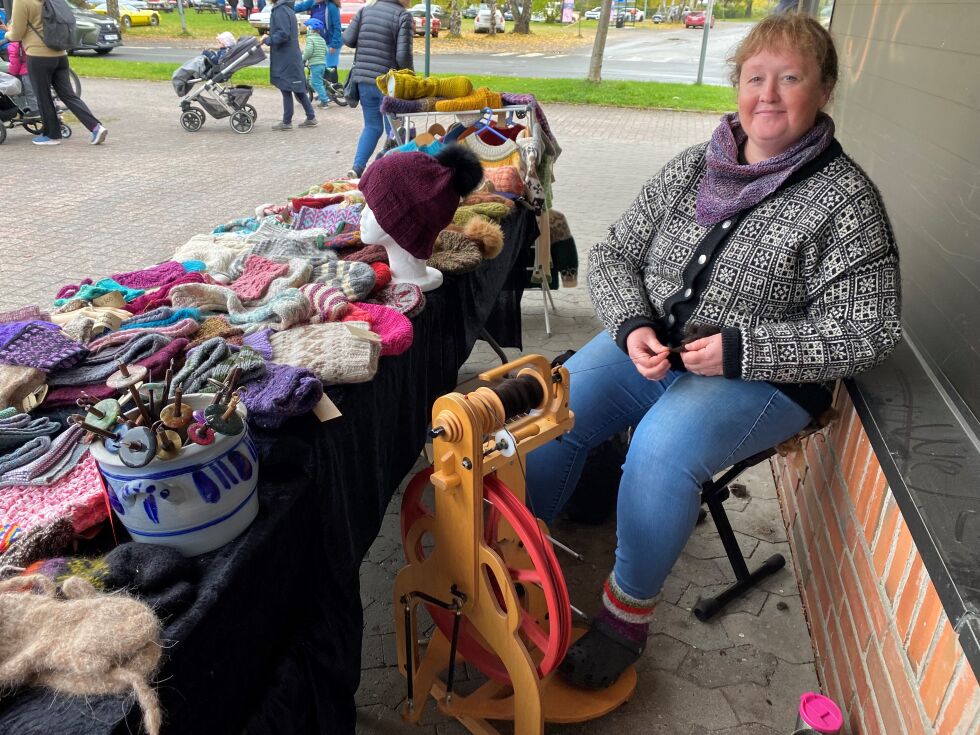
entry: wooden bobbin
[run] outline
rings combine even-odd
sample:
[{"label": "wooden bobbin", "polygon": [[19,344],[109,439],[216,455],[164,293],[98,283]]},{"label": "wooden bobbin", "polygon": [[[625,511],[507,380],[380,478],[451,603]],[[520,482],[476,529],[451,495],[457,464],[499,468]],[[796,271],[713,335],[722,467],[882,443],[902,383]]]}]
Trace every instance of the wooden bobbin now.
[{"label": "wooden bobbin", "polygon": [[157,450],[157,438],[151,427],[141,426],[127,430],[119,442],[118,456],[123,464],[132,468],[139,468],[145,466],[155,457]]},{"label": "wooden bobbin", "polygon": [[143,419],[144,425],[149,426],[153,421],[135,386],[145,380],[148,374],[148,369],[140,365],[129,366],[119,361],[119,370],[111,375],[106,382],[107,386],[115,390],[127,390],[130,394]]}]

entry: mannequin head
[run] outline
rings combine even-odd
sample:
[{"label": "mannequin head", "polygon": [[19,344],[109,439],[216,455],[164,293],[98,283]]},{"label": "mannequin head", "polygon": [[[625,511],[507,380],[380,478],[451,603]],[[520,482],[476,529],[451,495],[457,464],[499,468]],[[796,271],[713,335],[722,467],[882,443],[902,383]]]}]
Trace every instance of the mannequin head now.
[{"label": "mannequin head", "polygon": [[392,270],[392,283],[410,282],[418,285],[424,292],[433,290],[441,285],[443,281],[442,273],[434,268],[427,267],[424,261],[413,256],[397,243],[392,236],[385,231],[378,222],[376,216],[369,206],[365,205],[361,215],[360,224],[361,242],[366,245],[382,245],[388,254],[389,266]]}]

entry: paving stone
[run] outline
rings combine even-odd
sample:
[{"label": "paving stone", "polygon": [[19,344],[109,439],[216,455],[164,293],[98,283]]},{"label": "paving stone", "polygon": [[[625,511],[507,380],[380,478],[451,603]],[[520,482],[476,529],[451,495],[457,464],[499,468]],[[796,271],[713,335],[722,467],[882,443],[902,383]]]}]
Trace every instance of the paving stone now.
[{"label": "paving stone", "polygon": [[672,574],[669,574],[663,586],[659,595],[659,600],[673,604],[677,604],[687,589],[691,586],[690,582],[681,579]]},{"label": "paving stone", "polygon": [[714,650],[733,647],[733,642],[723,626],[717,623],[703,623],[697,620],[691,612],[677,606],[666,603],[662,603],[655,608],[654,615],[650,628],[651,633],[664,633],[693,647],[704,650]]},{"label": "paving stone", "polygon": [[730,582],[732,571],[726,559],[724,562],[724,566],[714,559],[699,559],[682,552],[672,571],[675,576],[697,585],[724,584]]},{"label": "paving stone", "polygon": [[753,683],[763,686],[768,685],[779,662],[775,656],[748,645],[742,645],[727,649],[708,651],[688,649],[684,658],[675,673],[701,687],[709,689],[745,683]]},{"label": "paving stone", "polygon": [[[803,616],[800,599],[792,596],[782,597],[770,595],[762,611],[757,617],[743,613],[737,613],[723,618],[719,621],[731,640],[739,644],[745,643],[774,654],[780,659],[792,663],[811,663],[813,659],[813,652],[807,626]],[[783,603],[787,606],[786,610],[777,609],[777,603]]]},{"label": "paving stone", "polygon": [[750,723],[748,724],[741,724],[732,728],[726,728],[718,730],[708,730],[697,726],[689,735],[784,735],[789,731],[782,729],[777,731],[767,726],[757,723]]},{"label": "paving stone", "polygon": [[819,691],[819,687],[813,666],[805,664],[796,665],[780,661],[768,685],[762,686],[755,684],[739,684],[725,687],[721,690],[736,713],[740,722],[766,725],[780,732],[790,732],[795,723],[800,695],[808,691]]},{"label": "paving stone", "polygon": [[[657,719],[649,724],[674,725],[700,725],[710,729],[715,729],[737,725],[738,721],[734,711],[719,690],[701,688],[687,680],[668,672],[655,671],[641,681],[634,698],[640,706],[656,714]],[[642,732],[644,728],[638,722],[636,729]]]},{"label": "paving stone", "polygon": [[[699,559],[711,559],[716,558],[727,559],[726,551],[716,528],[709,518],[703,523],[697,526],[684,548],[684,553]],[[759,542],[756,538],[735,532],[738,543],[744,557],[749,557],[753,553]]]},{"label": "paving stone", "polygon": [[729,519],[734,530],[761,540],[772,542],[786,541],[786,534],[782,522],[778,499],[753,498],[742,512],[729,512]]},{"label": "paving stone", "polygon": [[371,705],[357,708],[357,718],[354,731],[358,735],[435,735],[440,731],[433,725],[415,725],[404,721],[398,713],[394,713],[394,718],[392,711],[383,705]]},{"label": "paving stone", "polygon": [[753,569],[774,554],[781,554],[786,561],[786,565],[774,574],[758,582],[758,588],[779,596],[799,596],[799,587],[793,565],[792,553],[788,542],[770,543],[761,540],[752,557],[747,561],[749,568]]},{"label": "paving stone", "polygon": [[644,672],[654,670],[675,671],[684,659],[690,649],[688,645],[668,635],[662,634],[649,635],[643,656],[636,665],[638,673],[643,676]]}]

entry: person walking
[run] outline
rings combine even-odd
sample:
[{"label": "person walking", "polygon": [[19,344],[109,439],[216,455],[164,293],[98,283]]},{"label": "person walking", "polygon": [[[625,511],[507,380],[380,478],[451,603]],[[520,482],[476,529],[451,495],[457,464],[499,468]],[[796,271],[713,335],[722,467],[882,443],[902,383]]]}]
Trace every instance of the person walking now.
[{"label": "person walking", "polygon": [[384,130],[383,118],[380,111],[382,95],[375,82],[376,78],[393,69],[413,69],[412,51],[414,32],[412,17],[400,0],[378,0],[375,4],[362,8],[353,19],[343,35],[344,44],[356,50],[347,88],[348,92],[347,100],[353,106],[361,102],[364,125],[358,143],[352,168],[348,173],[348,178],[360,178]]},{"label": "person walking", "polygon": [[91,133],[90,144],[101,145],[106,139],[108,131],[75,92],[71,85],[67,52],[50,48],[44,43],[43,0],[17,0],[5,35],[6,41],[19,41],[26,56],[28,75],[36,95],[44,131],[31,141],[36,145],[57,145],[61,143],[61,125],[51,92],[52,86],[58,97]]},{"label": "person walking", "polygon": [[311,17],[304,22],[308,30],[303,54],[303,58],[310,70],[310,80],[319,100],[319,106],[325,109],[328,105],[328,96],[324,84],[324,74],[326,67],[327,44],[319,32],[323,29],[323,22],[316,18]]},{"label": "person walking", "polygon": [[292,130],[293,96],[301,104],[306,114],[306,118],[298,127],[314,127],[318,124],[314,110],[306,91],[306,83],[303,71],[303,61],[298,41],[298,32],[296,15],[291,0],[277,0],[273,6],[270,17],[269,34],[262,37],[262,42],[270,47],[270,83],[281,91],[283,99],[283,116],[281,121],[271,126],[274,131]]}]

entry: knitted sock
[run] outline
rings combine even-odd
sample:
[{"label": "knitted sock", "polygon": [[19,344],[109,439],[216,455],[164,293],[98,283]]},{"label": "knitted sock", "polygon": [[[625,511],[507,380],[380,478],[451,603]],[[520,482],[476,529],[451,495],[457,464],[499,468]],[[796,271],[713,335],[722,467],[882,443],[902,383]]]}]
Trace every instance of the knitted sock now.
[{"label": "knitted sock", "polygon": [[[285,271],[273,279],[268,285],[263,296],[248,300],[242,299],[244,305],[249,308],[266,304],[288,288],[296,288],[309,282],[313,273],[313,266],[306,258],[287,258],[278,256],[269,260],[285,266]],[[244,273],[246,261],[249,256],[240,256],[232,265],[228,274],[237,279]]]},{"label": "knitted sock", "polygon": [[123,286],[139,289],[149,289],[166,285],[178,279],[187,272],[183,264],[176,261],[171,260],[143,269],[124,273],[112,274],[111,279]]},{"label": "knitted sock", "polygon": [[[207,377],[211,379],[223,382],[236,367],[240,369],[238,384],[243,385],[263,376],[266,371],[265,361],[259,353],[247,345],[243,345],[240,349],[231,352],[230,356],[216,365]],[[209,382],[200,388],[200,392],[213,393],[218,389]]]},{"label": "knitted sock", "polygon": [[231,263],[241,254],[250,250],[252,246],[249,242],[236,235],[229,235],[196,235],[179,247],[173,256],[175,260],[197,260],[205,262],[207,272],[226,272]]},{"label": "knitted sock", "polygon": [[20,412],[17,408],[13,407],[9,407],[0,409],[0,420],[5,419],[12,417],[16,415]]},{"label": "knitted sock", "polygon": [[13,470],[28,464],[45,454],[51,447],[51,439],[47,436],[40,436],[31,439],[14,450],[0,456],[0,477]]},{"label": "knitted sock", "polygon": [[0,486],[11,484],[49,484],[71,469],[88,447],[80,443],[85,433],[81,426],[73,425],[55,438],[46,452],[30,463],[8,471],[0,477]]},{"label": "knitted sock", "polygon": [[332,261],[314,270],[314,281],[337,287],[352,301],[365,299],[372,291],[376,278],[375,272],[369,264],[359,262],[337,261]]},{"label": "knitted sock", "polygon": [[[0,452],[6,452],[20,447],[29,441],[39,437],[55,434],[61,431],[61,425],[45,417],[33,418],[27,413],[20,413],[5,419],[0,419]],[[3,455],[0,459],[6,459],[7,455]]]},{"label": "knitted sock", "polygon": [[371,331],[379,335],[381,339],[381,356],[398,355],[406,351],[413,344],[414,332],[413,326],[408,318],[398,311],[385,306],[366,302],[354,304],[355,306],[365,311],[370,317]]},{"label": "knitted sock", "polygon": [[[92,285],[83,285],[73,297],[90,301],[113,291],[117,291],[121,293],[125,301],[129,302],[140,296],[145,292],[141,289],[132,289],[122,285],[110,278],[106,278],[99,281]],[[69,300],[66,298],[55,299],[54,306],[61,306]]]},{"label": "knitted sock", "polygon": [[375,272],[375,283],[372,289],[372,293],[376,292],[388,285],[391,281],[392,277],[392,273],[390,268],[387,263],[377,262],[368,263]]},{"label": "knitted sock", "polygon": [[114,349],[106,349],[96,354],[90,354],[83,363],[70,369],[53,372],[48,376],[48,383],[50,387],[65,386],[85,386],[103,382],[118,369],[115,359],[120,359],[128,364],[145,359],[167,346],[173,341],[171,337],[164,335],[150,333],[139,335],[130,342]]},{"label": "knitted sock", "polygon": [[348,329],[348,325],[368,331],[369,325],[365,322],[342,322],[302,326],[272,334],[273,362],[311,369],[315,376],[326,384],[358,383],[371,380],[377,371],[380,343],[374,340],[355,335]]},{"label": "knitted sock", "polygon": [[0,408],[12,407],[17,411],[21,410],[23,400],[43,385],[47,376],[41,371],[31,367],[0,365]]},{"label": "knitted sock", "polygon": [[335,234],[331,231],[315,228],[294,230],[284,225],[271,222],[267,219],[262,224],[259,229],[245,240],[251,254],[258,255],[272,259],[283,259],[298,258],[306,260],[314,267],[336,258],[336,254],[322,247],[322,242]]},{"label": "knitted sock", "polygon": [[477,89],[470,94],[453,99],[446,99],[435,103],[435,110],[443,112],[478,110],[488,107],[493,108],[498,108],[502,106],[500,94],[485,87]]},{"label": "knitted sock", "polygon": [[271,301],[253,309],[244,309],[233,311],[228,319],[234,324],[248,324],[245,328],[246,333],[269,327],[279,330],[286,330],[296,324],[308,321],[311,312],[309,303],[297,288],[289,288],[276,295]]},{"label": "knitted sock", "polygon": [[243,273],[233,283],[231,288],[243,301],[261,298],[273,280],[283,275],[289,270],[289,266],[283,263],[273,261],[257,255],[248,255],[245,260]]},{"label": "knitted sock", "polygon": [[425,297],[420,287],[413,283],[402,282],[397,284],[390,284],[379,291],[373,293],[369,302],[383,305],[396,310],[410,318],[420,313],[425,307]]},{"label": "knitted sock", "polygon": [[635,598],[624,591],[615,580],[615,572],[611,572],[604,585],[602,597],[603,608],[596,617],[596,622],[600,621],[621,635],[641,646],[645,643],[655,604],[655,597],[645,599]]},{"label": "knitted sock", "polygon": [[46,372],[69,368],[78,363],[89,353],[87,348],[67,338],[53,324],[42,322],[30,322],[22,325],[0,350],[0,363],[32,367]]},{"label": "knitted sock", "polygon": [[212,234],[216,235],[226,233],[249,234],[258,229],[259,223],[256,217],[242,217],[217,226],[212,230]]},{"label": "knitted sock", "polygon": [[203,318],[199,310],[195,309],[179,309],[175,310],[170,307],[159,307],[152,310],[146,311],[123,322],[119,328],[123,330],[138,328],[163,327],[175,324],[184,319],[193,319],[200,322]]},{"label": "knitted sock", "polygon": [[226,339],[232,337],[242,335],[243,331],[241,328],[231,325],[225,317],[217,316],[212,316],[204,319],[199,326],[198,331],[194,333],[193,338],[188,345],[191,350],[211,338],[218,337]]},{"label": "knitted sock", "polygon": [[261,427],[273,429],[278,428],[287,418],[308,413],[319,401],[323,393],[323,386],[319,379],[308,369],[278,364],[269,362],[265,376],[249,383],[243,400],[248,410],[249,422]]},{"label": "knitted sock", "polygon": [[388,259],[387,252],[382,245],[367,245],[360,244],[353,246],[346,246],[338,251],[338,255],[341,260],[350,261],[357,261],[371,264],[377,262],[388,263]]},{"label": "knitted sock", "polygon": [[185,394],[201,392],[208,386],[207,378],[220,363],[231,356],[231,351],[223,338],[215,337],[203,343],[188,354],[184,366],[173,376],[170,393],[172,397],[179,385]]},{"label": "knitted sock", "polygon": [[174,287],[184,284],[195,283],[207,283],[212,281],[207,275],[197,272],[188,272],[172,282],[154,291],[148,293],[128,303],[126,308],[134,314],[141,314],[166,300]]},{"label": "knitted sock", "polygon": [[349,312],[349,300],[339,288],[322,283],[313,283],[301,286],[300,291],[309,301],[313,315],[310,321],[314,323],[339,321]]}]

